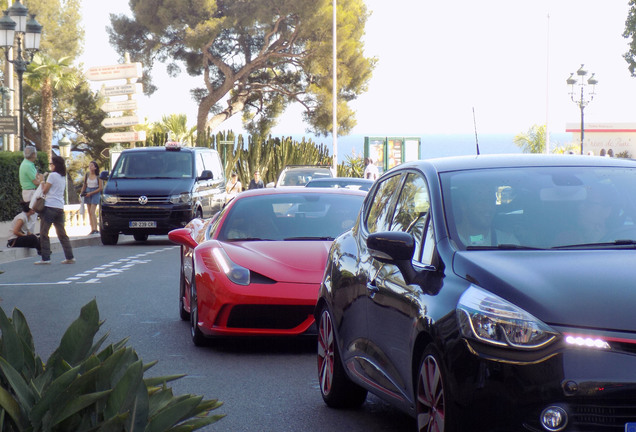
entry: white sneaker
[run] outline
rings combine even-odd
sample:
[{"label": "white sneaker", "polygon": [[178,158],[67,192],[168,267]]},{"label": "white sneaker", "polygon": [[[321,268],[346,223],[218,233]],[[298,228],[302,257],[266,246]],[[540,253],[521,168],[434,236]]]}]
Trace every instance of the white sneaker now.
[{"label": "white sneaker", "polygon": [[63,261],[62,260],[61,264],[74,264],[76,262],[75,259],[67,259]]},{"label": "white sneaker", "polygon": [[42,260],[34,262],[34,265],[49,265],[51,264],[50,260]]}]

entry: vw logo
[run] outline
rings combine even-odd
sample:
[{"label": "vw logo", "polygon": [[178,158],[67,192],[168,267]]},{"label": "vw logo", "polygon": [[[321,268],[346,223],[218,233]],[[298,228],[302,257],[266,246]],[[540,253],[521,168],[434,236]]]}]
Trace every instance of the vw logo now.
[{"label": "vw logo", "polygon": [[140,196],[138,200],[139,204],[144,205],[148,203],[148,198],[145,196]]}]

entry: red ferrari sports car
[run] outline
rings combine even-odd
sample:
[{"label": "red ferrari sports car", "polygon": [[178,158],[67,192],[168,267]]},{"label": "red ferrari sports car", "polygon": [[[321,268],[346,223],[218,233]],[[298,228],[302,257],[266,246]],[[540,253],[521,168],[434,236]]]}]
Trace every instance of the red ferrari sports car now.
[{"label": "red ferrari sports car", "polygon": [[352,227],[367,192],[342,189],[276,189],[249,190],[241,193],[209,220],[194,219],[186,227],[169,232],[169,240],[181,245],[179,305],[181,319],[190,320],[192,339],[195,345],[203,345],[209,336],[256,335],[297,335],[316,332],[313,312],[331,243],[338,236]]}]

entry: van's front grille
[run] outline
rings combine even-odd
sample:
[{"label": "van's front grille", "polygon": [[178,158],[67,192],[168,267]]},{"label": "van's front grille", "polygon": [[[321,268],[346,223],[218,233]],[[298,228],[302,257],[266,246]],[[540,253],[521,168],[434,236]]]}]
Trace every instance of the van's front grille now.
[{"label": "van's front grille", "polygon": [[[118,202],[122,204],[140,204],[139,201],[140,196],[145,196],[143,195],[118,195]],[[149,195],[145,195],[147,198],[147,204],[165,204],[169,203],[169,196],[165,195],[153,196]]]}]

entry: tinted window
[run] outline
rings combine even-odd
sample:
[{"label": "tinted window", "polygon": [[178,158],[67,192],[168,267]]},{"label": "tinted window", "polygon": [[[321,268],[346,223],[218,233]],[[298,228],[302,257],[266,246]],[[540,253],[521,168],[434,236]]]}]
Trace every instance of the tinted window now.
[{"label": "tinted window", "polygon": [[187,152],[171,151],[136,151],[134,152],[123,152],[118,160],[112,176],[114,178],[192,178],[192,164],[191,153]]},{"label": "tinted window", "polygon": [[398,174],[384,179],[379,183],[374,196],[370,203],[365,223],[367,228],[370,233],[388,231],[390,227],[391,219],[393,212],[394,198],[399,186],[402,176]]},{"label": "tinted window", "polygon": [[320,240],[333,239],[352,227],[358,215],[364,196],[353,195],[323,194],[298,194],[267,195],[235,199],[232,206],[228,208],[227,213],[219,232],[218,240],[227,241],[253,239],[294,241],[295,240]]},{"label": "tinted window", "polygon": [[412,233],[416,242],[415,257],[419,262],[421,246],[424,233],[427,228],[429,220],[430,199],[426,182],[422,176],[414,173],[408,173],[397,202],[395,214],[391,228],[392,231],[402,231]]},{"label": "tinted window", "polygon": [[627,168],[601,167],[521,167],[514,168],[479,170],[445,173],[441,176],[446,218],[451,237],[459,247],[491,247],[503,244],[512,244],[534,247],[556,247],[628,240],[636,240],[636,203],[634,191],[636,187],[636,170]]}]

